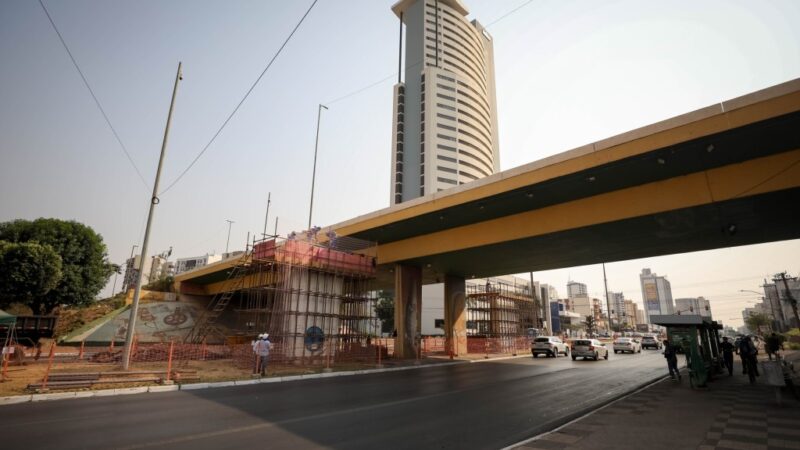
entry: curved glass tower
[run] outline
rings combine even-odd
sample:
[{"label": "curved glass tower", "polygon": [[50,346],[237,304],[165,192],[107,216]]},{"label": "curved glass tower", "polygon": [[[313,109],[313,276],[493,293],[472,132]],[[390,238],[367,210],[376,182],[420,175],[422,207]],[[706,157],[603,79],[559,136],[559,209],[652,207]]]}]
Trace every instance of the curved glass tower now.
[{"label": "curved glass tower", "polygon": [[[402,0],[391,7],[406,29],[404,80],[394,85],[394,103],[392,177],[392,205],[437,192],[488,176],[499,170],[499,156],[492,41],[491,36],[476,20],[467,21],[468,10],[460,0]],[[403,54],[401,36],[401,59]]]}]

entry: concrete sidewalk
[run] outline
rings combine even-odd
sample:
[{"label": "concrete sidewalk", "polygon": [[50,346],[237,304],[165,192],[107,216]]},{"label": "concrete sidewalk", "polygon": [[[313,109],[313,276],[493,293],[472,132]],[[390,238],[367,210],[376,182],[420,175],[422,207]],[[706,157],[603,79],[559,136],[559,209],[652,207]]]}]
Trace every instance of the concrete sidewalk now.
[{"label": "concrete sidewalk", "polygon": [[[682,383],[666,379],[549,433],[512,447],[516,450],[555,449],[616,449],[677,450],[688,449],[707,450],[716,449],[749,450],[800,449],[800,402],[784,391],[782,406],[777,406],[773,387],[764,385],[759,378],[756,385],[750,385],[747,376],[741,374],[741,366],[736,364],[733,376],[721,375],[704,390],[691,390],[685,371]],[[800,373],[800,351],[786,357],[794,362],[796,373]]]}]

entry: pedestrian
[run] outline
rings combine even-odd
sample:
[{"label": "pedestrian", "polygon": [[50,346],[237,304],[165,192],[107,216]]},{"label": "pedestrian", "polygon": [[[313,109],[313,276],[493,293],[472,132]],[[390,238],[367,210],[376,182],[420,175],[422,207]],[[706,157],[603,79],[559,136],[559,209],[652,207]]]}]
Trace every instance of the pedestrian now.
[{"label": "pedestrian", "polygon": [[734,347],[732,343],[730,343],[728,337],[723,337],[722,343],[720,345],[721,351],[722,349],[723,362],[729,373],[729,376],[731,376],[733,372],[733,359]]},{"label": "pedestrian", "polygon": [[755,377],[759,376],[757,365],[757,348],[751,337],[749,335],[742,338],[739,345],[739,353],[745,368],[743,372],[748,374],[752,384],[755,382]]},{"label": "pedestrian", "polygon": [[675,379],[677,374],[677,378],[680,382],[681,378],[681,375],[677,365],[678,364],[677,357],[676,347],[670,344],[668,340],[664,340],[664,349],[663,354],[666,360],[667,360],[669,372],[671,379]]},{"label": "pedestrian", "polygon": [[773,332],[771,335],[766,338],[765,343],[765,350],[768,356],[769,360],[772,360],[772,355],[775,355],[777,361],[779,350],[782,350],[783,338],[784,337],[780,336]]},{"label": "pedestrian", "polygon": [[263,338],[263,334],[258,334],[258,336],[251,342],[251,346],[253,354],[253,374],[258,374],[260,366],[260,359],[256,351],[256,344]]},{"label": "pedestrian", "polygon": [[261,338],[254,344],[254,352],[258,357],[258,362],[259,370],[261,377],[266,375],[267,368],[270,352],[272,345],[269,339],[269,334],[265,333],[261,335],[260,334]]}]

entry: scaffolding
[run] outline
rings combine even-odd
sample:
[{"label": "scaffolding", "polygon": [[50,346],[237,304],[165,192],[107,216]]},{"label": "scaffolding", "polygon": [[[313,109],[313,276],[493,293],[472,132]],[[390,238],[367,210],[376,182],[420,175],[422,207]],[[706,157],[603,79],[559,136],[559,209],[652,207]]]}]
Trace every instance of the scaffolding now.
[{"label": "scaffolding", "polygon": [[497,280],[487,281],[485,285],[477,284],[467,284],[467,333],[469,337],[508,338],[528,336],[528,329],[537,328],[539,321],[539,302],[532,297],[530,289],[527,285],[514,285]]},{"label": "scaffolding", "polygon": [[[372,287],[375,274],[375,258],[367,254],[374,244],[351,238],[331,238],[319,243],[314,232],[282,239],[275,237],[253,242],[252,250],[247,252],[231,272],[223,290],[210,302],[207,311],[186,341],[197,343],[223,337],[228,342],[246,342],[263,332],[269,333],[274,349],[270,359],[291,362],[321,362],[343,353],[352,353],[369,346],[370,339],[379,333],[379,323],[374,312],[374,303],[378,300]],[[233,309],[223,315],[229,302]]]}]

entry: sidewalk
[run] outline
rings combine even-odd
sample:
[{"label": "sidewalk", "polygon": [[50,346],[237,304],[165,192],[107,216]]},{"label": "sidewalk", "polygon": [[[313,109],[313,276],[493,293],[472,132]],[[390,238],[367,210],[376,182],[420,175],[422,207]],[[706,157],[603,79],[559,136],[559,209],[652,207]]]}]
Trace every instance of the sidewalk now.
[{"label": "sidewalk", "polygon": [[[666,379],[554,431],[513,447],[517,450],[552,449],[617,449],[676,450],[691,449],[702,450],[721,449],[746,450],[800,449],[800,402],[784,391],[782,407],[776,404],[773,387],[764,385],[761,380],[755,385],[750,385],[747,376],[741,374],[741,365],[735,364],[733,376],[721,375],[704,390],[690,390],[685,370],[682,383]],[[796,373],[800,373],[800,352],[795,352],[786,358],[794,362]]]}]

